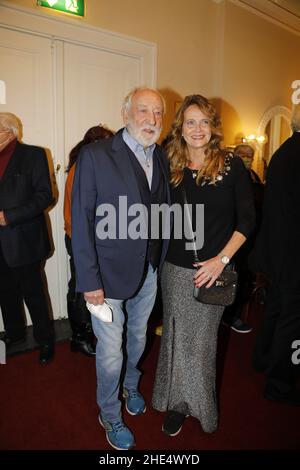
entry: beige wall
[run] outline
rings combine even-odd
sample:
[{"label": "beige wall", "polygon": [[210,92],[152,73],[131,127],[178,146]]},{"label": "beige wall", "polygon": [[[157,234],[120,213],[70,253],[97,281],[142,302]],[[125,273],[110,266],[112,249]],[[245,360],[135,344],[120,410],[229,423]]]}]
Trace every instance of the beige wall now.
[{"label": "beige wall", "polygon": [[224,71],[221,95],[224,99],[223,108],[223,117],[227,141],[232,143],[240,132],[247,134],[255,133],[259,122],[265,110],[271,106],[282,105],[291,108],[292,81],[300,78],[300,63],[299,59],[300,43],[300,37],[265,20],[227,1],[225,11]]},{"label": "beige wall", "polygon": [[[158,53],[157,76],[157,86],[166,96],[169,110],[165,127],[166,131],[172,119],[175,102],[186,94],[199,93],[214,99],[221,112],[227,144],[233,144],[238,135],[256,132],[259,121],[266,109],[275,105],[284,105],[290,108],[291,82],[296,79],[300,79],[300,65],[299,61],[300,37],[293,34],[241,8],[226,0],[218,4],[211,0],[153,0],[149,2],[138,0],[86,0],[87,10],[86,22],[92,25],[140,38],[156,43]],[[10,0],[18,5],[36,8],[36,0]]]},{"label": "beige wall", "polygon": [[[215,46],[215,23],[217,4],[209,0],[185,0],[189,5],[187,9],[183,0],[153,0],[149,2],[142,0],[86,0],[86,17],[85,21],[89,24],[120,33],[143,39],[157,44],[157,86],[162,92],[166,98],[168,111],[165,122],[164,135],[169,127],[174,115],[175,103],[188,93],[200,92],[208,96],[212,94],[214,84],[213,77],[213,66]],[[16,4],[36,8],[36,0],[11,0]]]}]

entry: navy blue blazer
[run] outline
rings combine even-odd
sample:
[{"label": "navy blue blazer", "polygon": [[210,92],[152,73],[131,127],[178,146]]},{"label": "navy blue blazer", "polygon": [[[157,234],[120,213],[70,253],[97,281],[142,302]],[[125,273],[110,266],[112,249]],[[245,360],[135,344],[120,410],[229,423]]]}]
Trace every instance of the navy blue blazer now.
[{"label": "navy blue blazer", "polygon": [[[72,244],[76,275],[76,291],[81,292],[87,292],[103,288],[107,298],[127,299],[134,295],[141,281],[144,270],[147,248],[147,238],[132,239],[119,232],[119,197],[123,196],[127,198],[127,207],[137,203],[142,204],[139,188],[129,155],[129,150],[122,137],[122,128],[114,137],[87,145],[83,147],[77,160],[72,193]],[[102,204],[111,204],[110,208],[115,209],[115,224],[117,239],[100,239],[97,234],[97,227],[99,223],[105,225],[106,212],[98,208]],[[167,189],[167,203],[170,204],[168,164],[161,148],[157,145],[154,151],[153,158],[157,158],[164,177]],[[159,270],[166,255],[169,240],[164,239]],[[126,232],[131,221],[138,216],[127,217]],[[127,209],[124,204],[120,212],[126,218]]]}]

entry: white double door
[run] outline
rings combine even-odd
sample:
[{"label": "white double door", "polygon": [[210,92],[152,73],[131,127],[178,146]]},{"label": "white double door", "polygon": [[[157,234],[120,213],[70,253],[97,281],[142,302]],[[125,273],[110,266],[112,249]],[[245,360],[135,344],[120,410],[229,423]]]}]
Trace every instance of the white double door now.
[{"label": "white double door", "polygon": [[[133,55],[108,51],[96,46],[77,43],[60,38],[43,37],[35,32],[24,32],[15,28],[4,27],[0,26],[0,81],[1,85],[0,112],[12,112],[20,118],[23,126],[23,142],[43,146],[47,152],[56,203],[49,211],[49,223],[54,249],[52,256],[46,261],[46,274],[54,319],[66,317],[67,313],[66,303],[67,283],[69,275],[68,261],[64,244],[63,211],[63,197],[66,174],[65,170],[70,150],[81,139],[88,128],[102,122],[115,131],[122,125],[120,113],[122,99],[131,88],[141,83],[142,73],[142,61]],[[0,318],[0,331],[4,328]],[[27,312],[27,320],[30,325],[30,319]]]}]

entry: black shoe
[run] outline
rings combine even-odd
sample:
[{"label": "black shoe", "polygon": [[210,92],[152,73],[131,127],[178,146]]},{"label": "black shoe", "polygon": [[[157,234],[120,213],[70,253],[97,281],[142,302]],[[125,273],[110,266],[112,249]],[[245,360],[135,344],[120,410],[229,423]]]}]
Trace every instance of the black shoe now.
[{"label": "black shoe", "polygon": [[86,355],[91,356],[95,356],[96,352],[95,347],[92,343],[78,336],[72,338],[70,347],[72,352],[81,352]]},{"label": "black shoe", "polygon": [[8,351],[13,345],[18,344],[26,340],[26,335],[18,336],[10,336],[7,334],[6,334],[2,337],[2,341],[5,343],[6,347],[6,351]]},{"label": "black shoe", "polygon": [[274,390],[274,388],[267,385],[265,388],[264,394],[264,398],[268,400],[280,403],[284,403],[293,406],[300,406],[300,390],[294,388],[288,392],[284,394],[280,393],[279,392]]},{"label": "black shoe", "polygon": [[53,360],[54,354],[54,345],[52,344],[45,344],[40,346],[40,353],[39,360],[40,364],[46,364]]},{"label": "black shoe", "polygon": [[183,423],[185,419],[185,415],[180,413],[176,411],[170,411],[165,418],[163,423],[162,430],[165,433],[170,436],[176,436],[181,431]]}]

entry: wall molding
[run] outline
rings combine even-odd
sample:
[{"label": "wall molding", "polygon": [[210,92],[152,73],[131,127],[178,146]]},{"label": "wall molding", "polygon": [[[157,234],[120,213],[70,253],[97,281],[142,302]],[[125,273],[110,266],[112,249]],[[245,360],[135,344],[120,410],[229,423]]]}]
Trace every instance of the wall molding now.
[{"label": "wall molding", "polygon": [[228,0],[232,3],[247,10],[284,29],[300,37],[300,18],[289,11],[288,11],[279,5],[272,2],[268,0]]},{"label": "wall molding", "polygon": [[268,123],[273,117],[278,116],[282,117],[289,123],[290,123],[291,117],[291,111],[286,107],[281,105],[277,105],[269,108],[265,111],[259,123],[258,127],[257,134],[260,135],[264,134],[265,130],[266,127]]},{"label": "wall molding", "polygon": [[291,110],[286,107],[282,105],[276,105],[267,109],[262,116],[257,129],[257,135],[265,135],[267,126],[270,121],[271,123],[271,133],[273,142],[269,142],[269,146],[270,154],[268,158],[264,163],[263,158],[263,145],[258,145],[257,166],[258,173],[262,176],[264,172],[264,166],[269,163],[269,159],[277,149],[280,144],[280,118],[284,118],[289,125],[291,121]]}]

